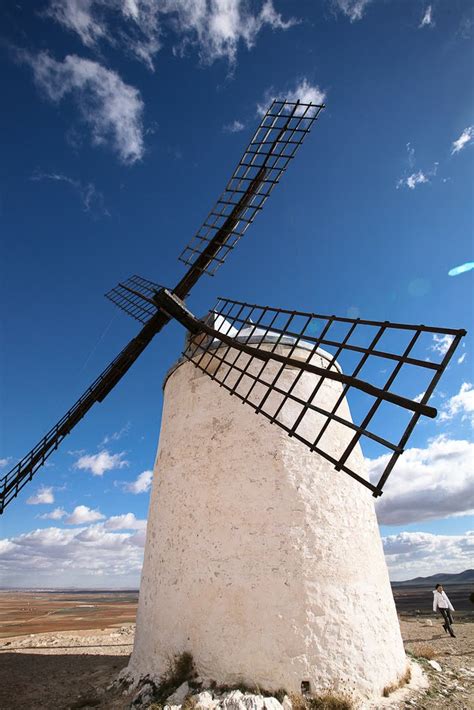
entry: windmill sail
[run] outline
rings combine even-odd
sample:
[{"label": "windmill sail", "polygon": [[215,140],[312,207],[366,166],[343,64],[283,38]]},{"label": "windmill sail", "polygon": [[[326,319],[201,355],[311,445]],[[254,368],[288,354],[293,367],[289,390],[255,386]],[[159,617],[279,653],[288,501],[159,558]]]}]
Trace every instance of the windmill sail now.
[{"label": "windmill sail", "polygon": [[[379,495],[397,459],[401,455],[420,416],[436,417],[436,410],[427,404],[437,383],[466,331],[330,316],[266,307],[220,298],[209,318],[214,327],[190,338],[183,356],[220,385],[308,447],[333,463],[336,469],[345,472]],[[351,465],[351,453],[359,442],[372,445],[382,466],[377,483],[372,483]],[[437,362],[426,357],[435,336],[447,337],[450,346]],[[323,383],[335,382],[334,397],[322,401],[318,395]],[[341,426],[350,431],[350,436],[334,436],[334,431]],[[420,381],[426,389],[418,396]],[[339,439],[339,448],[334,449],[334,440]],[[347,396],[352,410],[347,407]]]},{"label": "windmill sail", "polygon": [[45,435],[32,450],[27,453],[5,476],[0,479],[0,515],[5,508],[17,495],[60,444],[96,402],[101,402],[122,378],[157,333],[169,319],[161,313],[157,313],[151,321],[141,331],[137,337],[133,338],[68,411]]},{"label": "windmill sail", "polygon": [[144,324],[148,322],[152,316],[156,313],[157,307],[152,301],[153,296],[162,286],[137,275],[134,275],[122,283],[120,283],[108,292],[105,297],[129,315]]},{"label": "windmill sail", "polygon": [[[213,273],[246,230],[278,181],[323,107],[299,102],[274,101],[258,128],[224,192],[191,244],[186,248],[180,258],[190,267],[172,291],[180,298],[185,298],[204,273]],[[151,340],[171,318],[158,310],[153,301],[153,295],[161,286],[141,277],[135,276],[105,294],[113,303],[144,325],[141,331],[122,351],[67,413],[15,467],[0,479],[0,515],[8,503],[13,499],[93,405],[96,401],[102,401],[144,350]]]},{"label": "windmill sail", "polygon": [[263,118],[219,199],[192,240],[185,248],[179,258],[186,264],[209,274],[213,275],[252,223],[290,163],[324,106],[312,104],[275,100]]}]

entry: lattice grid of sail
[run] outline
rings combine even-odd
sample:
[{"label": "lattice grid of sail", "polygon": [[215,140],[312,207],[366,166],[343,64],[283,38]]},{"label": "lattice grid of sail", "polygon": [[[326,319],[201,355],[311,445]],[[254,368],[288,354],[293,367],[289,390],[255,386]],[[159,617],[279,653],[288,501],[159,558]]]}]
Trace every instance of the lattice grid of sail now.
[{"label": "lattice grid of sail", "polygon": [[138,275],[134,275],[122,283],[120,283],[105,294],[107,298],[122,310],[140,322],[145,323],[156,313],[156,306],[150,302],[154,295],[162,286]]},{"label": "lattice grid of sail", "polygon": [[199,266],[199,258],[214,237],[219,234],[219,247],[214,253],[210,264],[203,264],[202,270],[213,275],[256,217],[293,158],[324,106],[304,103],[275,100],[263,118],[227,185],[224,191],[198,231],[178,258],[187,265]]},{"label": "lattice grid of sail", "polygon": [[[190,339],[184,356],[224,388],[323,457],[379,495],[420,416],[436,416],[436,410],[426,404],[464,333],[458,330],[330,316],[260,306],[221,298],[211,313],[210,320],[222,336],[231,336],[233,341],[202,335]],[[372,459],[382,457],[383,469],[377,482],[368,482],[366,472],[360,468],[360,458],[354,450],[360,441]],[[435,360],[436,351],[432,347],[434,335],[447,336],[450,347]],[[263,361],[250,352],[256,348],[267,355]],[[322,388],[323,383],[330,383],[330,388]]]}]

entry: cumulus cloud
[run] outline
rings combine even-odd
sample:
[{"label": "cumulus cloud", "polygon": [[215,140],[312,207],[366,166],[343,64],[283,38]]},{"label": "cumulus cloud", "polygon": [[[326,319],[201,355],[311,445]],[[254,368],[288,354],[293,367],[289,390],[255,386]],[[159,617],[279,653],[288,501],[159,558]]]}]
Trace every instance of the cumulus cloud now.
[{"label": "cumulus cloud", "polygon": [[345,16],[349,17],[350,21],[353,22],[362,18],[366,7],[372,0],[333,0],[333,5],[336,10],[343,13]]},{"label": "cumulus cloud", "polygon": [[50,504],[54,503],[54,495],[52,487],[48,487],[42,486],[35,495],[29,497],[26,501],[26,503],[31,505],[46,504]]},{"label": "cumulus cloud", "polygon": [[129,465],[128,461],[124,459],[125,452],[121,452],[116,454],[112,454],[107,450],[104,449],[97,454],[88,455],[90,454],[82,455],[75,463],[73,468],[90,471],[94,476],[101,476],[108,470],[120,469]]},{"label": "cumulus cloud", "polygon": [[65,523],[69,525],[78,525],[83,524],[89,522],[93,522],[104,519],[106,517],[97,510],[93,510],[88,507],[84,505],[80,505],[75,507],[72,513],[65,519]]},{"label": "cumulus cloud", "polygon": [[135,481],[128,483],[123,483],[123,489],[128,492],[135,494],[145,493],[148,492],[151,486],[153,478],[153,471],[149,470],[145,470],[140,474]]},{"label": "cumulus cloud", "polygon": [[53,510],[54,511],[37,516],[41,519],[59,520],[68,514],[66,512],[62,507],[58,507]]},{"label": "cumulus cloud", "polygon": [[434,27],[435,24],[432,15],[432,6],[428,5],[424,13],[420,23],[419,28],[428,27]]},{"label": "cumulus cloud", "polygon": [[104,205],[104,199],[102,193],[96,189],[94,183],[90,182],[84,183],[60,173],[44,173],[37,170],[30,178],[33,182],[47,181],[63,183],[71,187],[78,196],[82,204],[83,211],[93,214],[100,214],[106,216],[110,216],[109,212]]},{"label": "cumulus cloud", "polygon": [[457,573],[471,567],[474,553],[474,531],[469,531],[461,535],[439,535],[422,532],[402,532],[396,535],[390,535],[383,538],[384,551],[391,579],[396,580],[402,580],[420,576],[428,576],[438,573]]},{"label": "cumulus cloud", "polygon": [[470,126],[465,128],[457,140],[455,140],[452,144],[451,154],[453,155],[461,151],[465,147],[471,143],[474,137],[474,126]]},{"label": "cumulus cloud", "polygon": [[237,120],[235,120],[229,124],[224,125],[223,127],[223,131],[229,133],[236,133],[241,131],[245,128],[245,124]]},{"label": "cumulus cloud", "polygon": [[[397,462],[385,487],[383,496],[375,503],[379,524],[396,525],[460,515],[467,515],[474,511],[474,471],[472,465],[474,457],[474,444],[465,440],[451,439],[443,435],[430,439],[426,448],[408,448]],[[370,480],[378,480],[390,458],[390,453],[368,461]]]},{"label": "cumulus cloud", "polygon": [[124,82],[117,73],[96,62],[73,55],[67,55],[63,62],[56,60],[46,52],[34,55],[24,52],[19,57],[31,66],[36,84],[50,100],[58,103],[69,94],[77,104],[81,118],[90,128],[93,145],[110,145],[124,164],[132,164],[141,159],[144,153],[144,131],[142,121],[142,116],[144,105],[138,90]]},{"label": "cumulus cloud", "polygon": [[111,530],[142,530],[146,529],[147,520],[137,519],[133,513],[130,512],[125,514],[111,517],[104,523],[104,528]]},{"label": "cumulus cloud", "polygon": [[102,522],[74,529],[62,529],[55,527],[39,529],[10,538],[0,540],[0,577],[4,585],[34,587],[42,586],[61,587],[67,585],[81,587],[138,587],[143,557],[144,531],[118,532],[107,530]]},{"label": "cumulus cloud", "polygon": [[267,111],[269,106],[274,99],[283,100],[287,100],[291,102],[295,102],[299,100],[303,103],[311,103],[317,105],[323,104],[326,97],[325,93],[318,85],[312,84],[306,78],[302,77],[293,87],[285,91],[277,91],[273,88],[267,89],[261,102],[257,104],[257,114],[263,116]]},{"label": "cumulus cloud", "polygon": [[461,386],[460,391],[449,399],[443,406],[441,413],[440,411],[439,422],[447,422],[460,414],[462,421],[469,421],[474,427],[474,388],[472,383],[465,382]]},{"label": "cumulus cloud", "polygon": [[[218,59],[225,59],[235,64],[238,49],[241,43],[249,49],[253,47],[260,32],[265,27],[275,30],[287,30],[298,22],[293,18],[285,19],[275,10],[272,0],[267,0],[251,5],[245,0],[214,0],[210,2],[198,0],[100,0],[50,0],[48,14],[66,28],[76,33],[87,47],[93,47],[104,41],[112,42],[145,63],[150,69],[154,70],[154,57],[168,38],[176,54],[183,54],[190,45],[196,48],[203,63],[211,63]],[[110,21],[114,21],[113,31]]]}]

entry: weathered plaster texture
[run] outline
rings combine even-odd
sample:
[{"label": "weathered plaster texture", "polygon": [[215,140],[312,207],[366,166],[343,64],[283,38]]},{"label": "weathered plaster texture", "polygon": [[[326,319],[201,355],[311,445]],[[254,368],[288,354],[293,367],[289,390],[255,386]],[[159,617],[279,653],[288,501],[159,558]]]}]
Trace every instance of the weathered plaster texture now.
[{"label": "weathered plaster texture", "polygon": [[[166,382],[163,418],[151,498],[135,645],[129,668],[133,676],[161,677],[173,655],[190,650],[200,676],[228,684],[244,681],[269,689],[282,688],[300,692],[302,680],[310,680],[312,691],[332,687],[352,689],[359,695],[380,695],[383,688],[405,673],[406,660],[370,491],[333,466],[227,392],[188,362],[173,369]],[[337,456],[351,436],[350,430],[333,422],[324,437]],[[341,384],[326,381],[318,392],[317,402],[329,406],[341,392]],[[311,412],[303,418],[300,430],[316,434],[325,417]],[[305,374],[295,387],[302,396],[312,391],[319,378]],[[281,413],[283,420],[292,421],[299,405],[287,403]],[[289,387],[297,372],[286,369],[279,379],[280,386]],[[365,470],[359,446],[351,456],[351,463]],[[267,406],[276,408],[280,396],[270,396]],[[272,363],[265,372],[275,374],[280,368]],[[348,413],[346,400],[340,409]],[[319,356],[317,365],[328,362]]]}]

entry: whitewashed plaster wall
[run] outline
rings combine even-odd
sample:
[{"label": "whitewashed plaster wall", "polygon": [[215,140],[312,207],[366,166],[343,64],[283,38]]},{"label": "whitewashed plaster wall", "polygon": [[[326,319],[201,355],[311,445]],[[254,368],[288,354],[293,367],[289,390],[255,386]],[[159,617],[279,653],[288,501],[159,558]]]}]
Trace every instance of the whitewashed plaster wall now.
[{"label": "whitewashed plaster wall", "polygon": [[[370,491],[293,438],[229,394],[189,362],[177,365],[167,379],[162,423],[151,498],[134,649],[128,669],[133,677],[162,677],[173,654],[191,651],[200,676],[228,684],[244,682],[266,688],[300,691],[302,681],[310,681],[312,690],[343,687],[363,696],[376,695],[406,672],[406,660]],[[326,445],[340,453],[353,433],[333,422],[326,433]],[[316,401],[330,407],[341,391],[340,383],[324,381]],[[325,418],[310,412],[301,422],[302,431],[316,433]],[[305,374],[296,385],[301,396],[311,392],[318,377]],[[357,445],[349,461],[364,472],[362,453]],[[278,382],[289,387],[297,373],[286,368]],[[283,407],[282,419],[294,420],[296,403]],[[276,373],[280,365],[270,364],[267,371]],[[280,399],[276,396],[268,405],[275,408]],[[346,400],[339,411],[349,414]],[[323,357],[312,361],[327,364]]]}]

